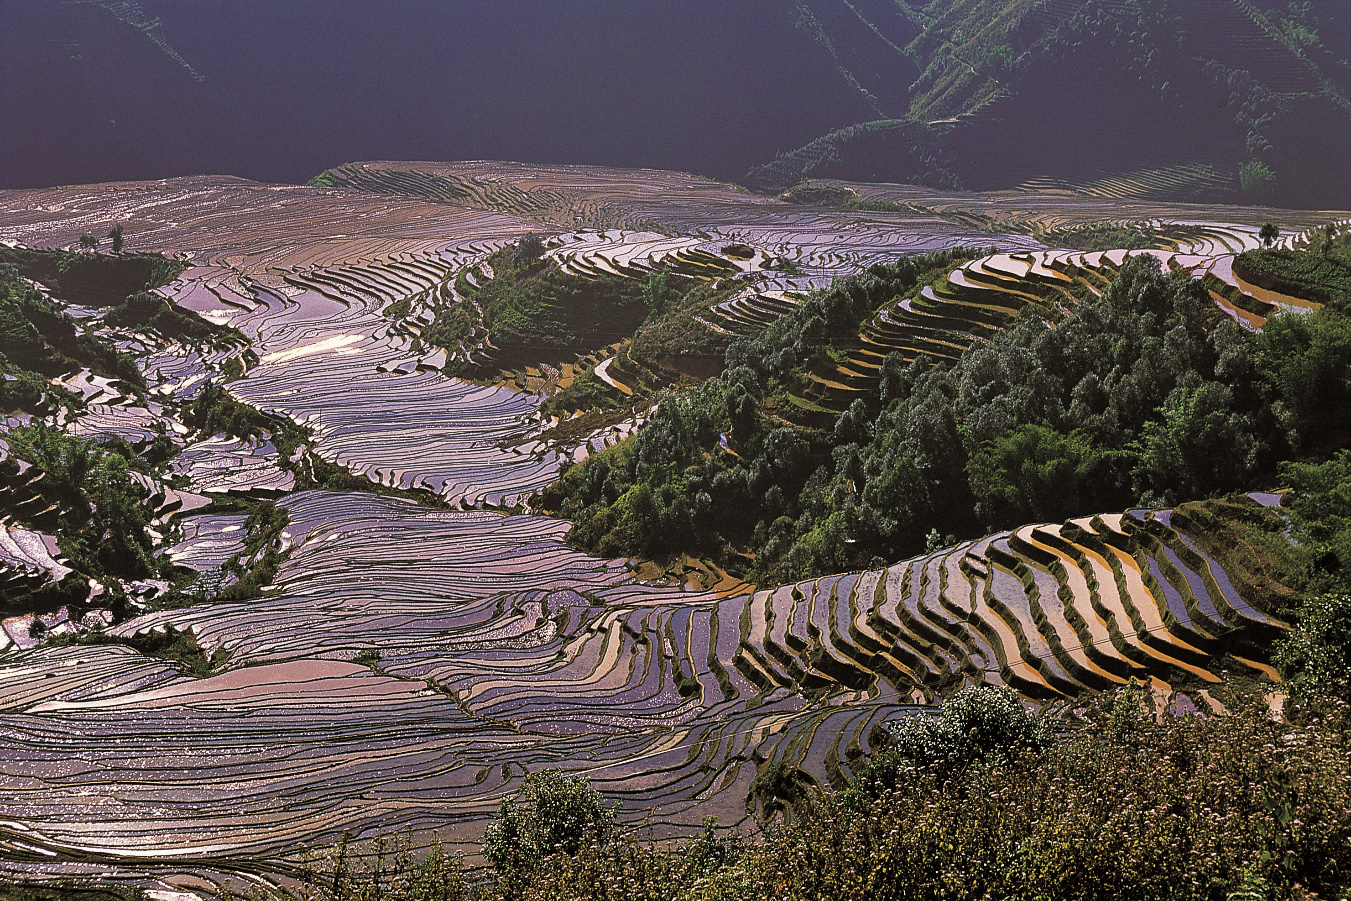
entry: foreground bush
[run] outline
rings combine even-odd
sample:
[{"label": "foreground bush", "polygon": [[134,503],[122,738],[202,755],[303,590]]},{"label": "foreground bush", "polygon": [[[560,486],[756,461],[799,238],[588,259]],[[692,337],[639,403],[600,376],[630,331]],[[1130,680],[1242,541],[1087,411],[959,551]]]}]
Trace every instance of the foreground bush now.
[{"label": "foreground bush", "polygon": [[532,872],[547,856],[576,854],[587,845],[608,840],[614,831],[614,811],[606,806],[601,796],[581,777],[570,777],[555,771],[545,771],[527,777],[524,787],[516,796],[502,801],[495,823],[486,831],[483,854],[505,882],[518,880]]},{"label": "foreground bush", "polygon": [[[844,792],[807,791],[787,819],[746,843],[710,829],[683,846],[665,847],[618,836],[598,821],[585,784],[554,775],[531,782],[537,799],[531,817],[542,816],[541,793],[560,791],[566,799],[562,840],[543,822],[524,829],[520,809],[507,806],[488,843],[502,842],[503,823],[516,822],[516,836],[541,828],[533,848],[554,847],[516,870],[494,851],[497,874],[471,879],[455,859],[436,853],[418,862],[406,853],[355,866],[345,849],[313,873],[298,896],[315,901],[446,901],[453,899],[867,899],[1172,899],[1223,901],[1232,898],[1346,899],[1351,891],[1351,707],[1326,699],[1292,712],[1293,721],[1276,720],[1263,698],[1229,697],[1230,716],[1155,716],[1138,686],[1101,701],[1056,739],[1029,716],[1007,708],[998,692],[970,695],[944,713],[917,744],[903,738],[890,750],[895,784],[856,785]],[[962,722],[974,727],[962,735],[950,729]],[[905,757],[907,748],[939,749]]]}]

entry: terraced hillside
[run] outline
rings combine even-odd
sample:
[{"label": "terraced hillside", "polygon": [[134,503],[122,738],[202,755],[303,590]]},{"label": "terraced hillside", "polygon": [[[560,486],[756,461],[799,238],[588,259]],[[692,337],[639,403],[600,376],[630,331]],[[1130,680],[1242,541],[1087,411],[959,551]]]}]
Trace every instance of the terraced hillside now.
[{"label": "terraced hillside", "polygon": [[[267,885],[296,871],[295,847],[405,833],[419,846],[475,847],[500,800],[544,767],[585,776],[619,806],[620,823],[656,840],[696,832],[706,816],[746,831],[766,812],[755,779],[781,761],[826,786],[853,774],[880,726],[967,684],[1009,684],[1031,704],[1065,702],[1136,677],[1152,685],[1159,704],[1220,710],[1217,679],[1273,677],[1263,651],[1283,625],[1288,587],[1218,555],[1209,525],[1189,507],[1100,512],[1066,522],[1036,522],[848,573],[758,588],[687,557],[658,583],[652,561],[586,554],[564,540],[574,525],[526,508],[571,460],[599,453],[637,429],[637,422],[559,438],[538,393],[456,379],[442,371],[453,352],[422,340],[439,309],[468,300],[463,287],[487,283],[490,255],[533,234],[547,247],[546,263],[578,276],[644,279],[666,266],[703,285],[744,279],[746,289],[702,320],[710,332],[765,334],[817,286],[920,251],[994,246],[962,271],[980,305],[1016,295],[1038,261],[1047,279],[1105,280],[1121,255],[1052,251],[1035,235],[1100,217],[1103,202],[1069,198],[1058,212],[1046,195],[981,198],[881,187],[889,208],[796,204],[673,173],[513,165],[421,164],[341,166],[377,180],[290,188],[216,177],[0,193],[0,240],[36,247],[72,248],[81,234],[123,225],[129,246],[173,255],[187,267],[156,295],[245,337],[248,348],[110,327],[146,382],[139,397],[90,372],[67,373],[62,382],[87,399],[50,423],[95,441],[118,437],[160,462],[131,477],[163,577],[117,581],[51,615],[6,618],[0,660],[0,874],[34,880],[92,873],[207,897],[225,885]],[[1160,206],[1148,217],[1176,246],[1160,254],[1217,261],[1248,245],[1258,216],[1277,220],[1289,234],[1345,216]],[[5,522],[0,538],[0,590],[55,579],[67,565],[52,549],[53,529]],[[3,511],[42,514],[34,469],[10,453],[0,459]],[[614,356],[566,361],[623,395]],[[1280,533],[1272,495],[1233,502]],[[469,196],[404,182],[413,170],[451,180]],[[741,446],[736,430],[710,438],[730,460]],[[1034,292],[1028,302],[1071,304],[1072,290],[1048,299]]]},{"label": "terraced hillside", "polygon": [[737,665],[758,684],[820,690],[843,685],[859,689],[885,682],[921,704],[933,700],[933,691],[972,681],[1004,684],[1037,699],[1073,698],[1138,677],[1166,694],[1182,684],[1201,690],[1220,681],[1214,670],[1218,657],[1233,652],[1233,661],[1261,676],[1275,676],[1269,665],[1239,655],[1263,656],[1260,648],[1281,623],[1251,604],[1218,565],[1171,523],[1172,511],[1132,511],[998,533],[883,569],[794,584],[756,594],[751,603],[750,638],[738,651]]},{"label": "terraced hillside", "polygon": [[1235,255],[1261,246],[1255,230],[1180,225],[1175,239],[1165,230],[1160,243],[1185,250],[1038,251],[982,257],[963,264],[932,285],[926,285],[914,296],[883,307],[863,325],[858,348],[832,373],[812,375],[819,387],[806,397],[813,405],[841,413],[859,391],[877,383],[886,357],[894,353],[907,362],[922,358],[955,361],[967,347],[1016,321],[1026,310],[1034,309],[1054,318],[1089,296],[1098,296],[1129,258],[1154,256],[1166,270],[1184,272],[1201,281],[1216,304],[1228,315],[1248,329],[1260,329],[1270,315],[1282,310],[1308,311],[1321,305],[1303,298],[1261,289],[1237,277],[1232,270]]}]

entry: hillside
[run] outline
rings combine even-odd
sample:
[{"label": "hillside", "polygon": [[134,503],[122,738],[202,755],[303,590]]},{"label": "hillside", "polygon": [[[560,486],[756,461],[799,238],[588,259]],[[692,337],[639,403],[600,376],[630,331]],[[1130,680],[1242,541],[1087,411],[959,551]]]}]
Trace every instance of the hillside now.
[{"label": "hillside", "polygon": [[[953,867],[979,870],[962,884],[996,897],[1039,889],[1066,836],[1109,836],[1114,843],[1060,883],[1063,897],[1091,897],[1085,886],[1202,885],[1190,898],[1220,901],[1243,885],[1345,892],[1345,716],[1324,717],[1351,680],[1338,661],[1351,556],[1346,213],[1124,200],[1039,192],[974,193],[817,180],[780,199],[682,172],[516,163],[348,162],[301,186],[215,176],[0,192],[8,314],[0,351],[54,401],[11,411],[0,459],[0,895],[51,897],[75,881],[214,897],[277,897],[288,884],[317,898],[595,897],[632,875],[637,898],[703,893],[707,879],[735,880],[732,897],[821,897],[874,873],[852,897],[909,898]],[[593,830],[584,846],[531,836],[531,793],[562,785]],[[1161,807],[1179,813],[1178,832],[1130,843]],[[981,825],[925,849],[934,820]],[[136,252],[97,253],[89,245],[113,231]],[[969,715],[1015,741],[972,739]],[[1283,812],[1318,825],[1284,840]]]},{"label": "hillside", "polygon": [[[909,43],[893,45],[923,71],[908,87],[906,109],[831,132],[749,172],[749,185],[779,192],[808,177],[920,183],[983,190],[1022,186],[1122,196],[1249,200],[1309,207],[1345,204],[1351,185],[1322,180],[1317,161],[1351,150],[1351,104],[1347,98],[1349,12],[1344,3],[1328,2],[1293,5],[1232,0],[1129,3],[1112,0],[937,0],[900,5],[919,32]],[[878,19],[877,32],[894,23],[889,14]]]},{"label": "hillside", "polygon": [[1351,151],[1351,11],[1339,0],[1291,4],[1275,0],[820,0],[624,4],[611,0],[568,8],[519,0],[476,8],[419,0],[373,10],[356,0],[188,4],[164,0],[33,0],[0,8],[4,92],[0,96],[0,182],[10,187],[212,172],[297,183],[351,159],[497,159],[667,168],[744,181],[759,191],[780,192],[809,177],[902,182],[979,190],[1029,188],[1110,196],[1262,203],[1311,208],[1351,205],[1351,185],[1318,183],[1321,161]]},{"label": "hillside", "polygon": [[[812,136],[877,112],[829,50],[795,25],[790,4],[604,0],[580,5],[512,1],[471,5],[422,0],[373,7],[363,0],[183,3],[174,0],[28,0],[0,6],[0,120],[0,185],[10,188],[218,172],[293,183],[350,159],[500,159],[661,167],[730,176]],[[888,63],[871,84],[909,76]]]}]

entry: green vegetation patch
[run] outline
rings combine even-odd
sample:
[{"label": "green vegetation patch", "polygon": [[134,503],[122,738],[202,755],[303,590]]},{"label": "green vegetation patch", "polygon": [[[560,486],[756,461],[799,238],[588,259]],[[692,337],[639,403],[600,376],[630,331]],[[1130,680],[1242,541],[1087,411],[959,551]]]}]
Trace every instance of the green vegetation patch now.
[{"label": "green vegetation patch", "polygon": [[439,310],[424,337],[428,342],[451,349],[469,340],[478,327],[486,330],[490,344],[485,361],[465,368],[462,374],[481,375],[563,359],[593,350],[629,336],[647,316],[641,282],[612,275],[579,276],[566,273],[544,256],[540,240],[527,238],[492,255],[488,261],[495,276],[472,295],[477,309],[461,304]]},{"label": "green vegetation patch", "polygon": [[269,501],[261,501],[254,506],[245,522],[246,536],[244,550],[227,561],[223,569],[238,576],[238,581],[223,592],[220,598],[232,601],[251,599],[259,595],[263,587],[272,582],[284,557],[281,547],[281,533],[289,522],[289,513],[283,508]]},{"label": "green vegetation patch", "polygon": [[173,281],[185,268],[184,264],[157,254],[119,254],[81,253],[53,250],[34,250],[23,248],[0,247],[0,262],[14,267],[20,275],[40,282],[50,288],[55,295],[67,302],[96,307],[111,307],[120,304],[129,296],[138,292],[151,290]]},{"label": "green vegetation patch", "polygon": [[160,569],[152,554],[153,543],[147,531],[149,522],[139,488],[131,476],[133,469],[148,472],[151,466],[124,445],[81,439],[46,424],[16,429],[5,435],[12,455],[37,467],[43,475],[36,489],[45,505],[31,504],[12,513],[20,523],[57,534],[63,552],[78,573],[92,577],[107,575],[136,579],[155,575]]},{"label": "green vegetation patch", "polygon": [[144,388],[143,380],[133,361],[105,342],[81,332],[77,325],[58,305],[20,277],[19,269],[10,264],[0,264],[0,398],[8,411],[19,410],[34,412],[45,399],[51,400],[55,392],[37,386],[53,377],[87,368],[101,375],[121,380],[134,390]]},{"label": "green vegetation patch", "polygon": [[222,647],[209,656],[198,642],[195,635],[188,629],[177,630],[170,626],[163,629],[153,630],[130,636],[117,637],[98,632],[78,639],[72,643],[115,645],[130,647],[147,656],[177,664],[186,674],[201,678],[209,675],[223,666],[230,656],[230,652]]},{"label": "green vegetation patch", "polygon": [[1165,246],[1162,235],[1154,227],[1143,224],[1135,225],[1103,223],[1077,227],[1049,230],[1040,233],[1036,236],[1046,245],[1084,251],[1102,251],[1116,249],[1151,249]]},{"label": "green vegetation patch", "polygon": [[1031,307],[1013,326],[972,345],[953,363],[886,357],[880,379],[839,416],[807,408],[800,393],[812,373],[830,372],[842,349],[854,346],[860,322],[887,301],[907,295],[958,257],[940,255],[903,261],[836,284],[753,338],[731,345],[725,374],[662,404],[636,438],[566,471],[558,484],[541,492],[540,506],[576,522],[568,540],[597,553],[665,559],[691,552],[755,581],[779,582],[890,563],[924,551],[932,532],[964,539],[1002,528],[1136,506],[1163,506],[1279,484],[1281,461],[1320,461],[1351,443],[1351,320],[1333,311],[1274,316],[1259,336],[1246,331],[1220,312],[1200,284],[1182,275],[1166,275],[1150,257],[1130,260],[1101,298],[1087,298],[1066,316]]},{"label": "green vegetation patch", "polygon": [[110,309],[101,321],[108,325],[144,331],[153,331],[166,338],[189,344],[205,344],[214,346],[247,345],[247,339],[236,329],[211,323],[178,307],[166,298],[146,291],[138,291]]},{"label": "green vegetation patch", "polygon": [[1343,312],[1351,312],[1351,235],[1345,234],[1337,238],[1323,237],[1318,247],[1312,250],[1270,249],[1250,250],[1236,257],[1233,266],[1234,273],[1251,284],[1279,293],[1323,304]]},{"label": "green vegetation patch", "polygon": [[597,412],[627,409],[632,403],[632,397],[621,392],[601,380],[591,371],[586,371],[569,385],[548,399],[540,409],[544,415],[566,415],[575,411],[593,411]]}]

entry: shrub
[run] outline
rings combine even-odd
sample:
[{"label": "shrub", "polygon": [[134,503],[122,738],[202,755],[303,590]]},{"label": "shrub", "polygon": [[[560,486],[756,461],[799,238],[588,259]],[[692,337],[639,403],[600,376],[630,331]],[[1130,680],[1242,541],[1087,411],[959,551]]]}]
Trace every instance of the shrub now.
[{"label": "shrub", "polygon": [[1303,699],[1332,698],[1351,704],[1351,596],[1343,592],[1310,595],[1301,607],[1296,627],[1279,641],[1275,657],[1277,663],[1290,678],[1290,690]]},{"label": "shrub", "polygon": [[1030,713],[1023,707],[1018,695],[1010,689],[990,686],[981,686],[960,691],[944,704],[936,715],[918,714],[886,725],[891,741],[886,750],[873,760],[870,776],[894,782],[894,773],[901,764],[948,773],[978,763],[1004,764],[1025,754],[1043,751],[1050,742],[1051,733],[1044,720]]},{"label": "shrub", "polygon": [[1240,167],[1238,175],[1241,188],[1245,194],[1256,197],[1261,197],[1270,193],[1276,187],[1276,176],[1272,169],[1263,162],[1256,160],[1250,160]]},{"label": "shrub", "polygon": [[614,833],[614,812],[583,777],[566,775],[558,771],[548,770],[528,776],[519,794],[501,802],[496,820],[485,833],[483,855],[499,874],[527,873],[552,854],[573,855],[587,845],[603,841]]},{"label": "shrub", "polygon": [[542,239],[531,233],[511,247],[510,260],[512,266],[519,269],[524,269],[530,267],[544,255],[545,249]]}]

